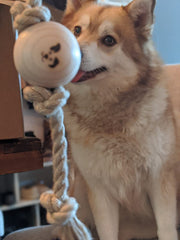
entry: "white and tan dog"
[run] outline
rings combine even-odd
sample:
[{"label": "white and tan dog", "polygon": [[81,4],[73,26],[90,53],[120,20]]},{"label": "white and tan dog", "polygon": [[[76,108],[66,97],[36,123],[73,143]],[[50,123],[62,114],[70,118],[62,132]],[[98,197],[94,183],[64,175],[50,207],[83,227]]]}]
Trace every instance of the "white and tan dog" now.
[{"label": "white and tan dog", "polygon": [[[91,216],[88,210],[92,212],[93,218],[100,240],[128,240],[134,238],[152,238],[158,236],[159,240],[177,240],[177,203],[176,199],[177,191],[177,181],[175,171],[178,167],[177,156],[177,138],[168,94],[162,82],[162,65],[151,42],[151,38],[155,0],[135,0],[125,7],[102,6],[90,1],[68,0],[63,22],[76,36],[82,52],[82,61],[79,73],[68,86],[71,96],[65,110],[65,121],[72,158],[76,165],[78,174],[76,178],[74,192],[80,203],[80,212],[83,221],[87,224],[91,224]],[[81,197],[87,195],[90,209],[86,200],[82,201]]]}]

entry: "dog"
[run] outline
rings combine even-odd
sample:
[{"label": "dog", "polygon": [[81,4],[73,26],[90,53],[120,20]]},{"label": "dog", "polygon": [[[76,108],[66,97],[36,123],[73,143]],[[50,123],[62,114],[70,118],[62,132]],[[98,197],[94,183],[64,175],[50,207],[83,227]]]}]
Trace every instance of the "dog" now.
[{"label": "dog", "polygon": [[82,53],[82,59],[80,69],[77,75],[67,87],[71,94],[67,104],[64,109],[65,117],[65,123],[69,144],[70,153],[75,170],[75,180],[71,194],[78,199],[80,207],[78,216],[92,229],[95,225],[99,240],[115,240],[148,239],[158,237],[159,240],[178,240],[177,227],[178,222],[177,199],[178,180],[177,173],[179,167],[178,156],[178,136],[170,99],[165,85],[163,81],[163,65],[153,45],[151,38],[154,21],[153,13],[155,6],[155,0],[134,0],[126,6],[107,6],[91,1],[68,0],[62,23],[73,32],[77,39]]}]

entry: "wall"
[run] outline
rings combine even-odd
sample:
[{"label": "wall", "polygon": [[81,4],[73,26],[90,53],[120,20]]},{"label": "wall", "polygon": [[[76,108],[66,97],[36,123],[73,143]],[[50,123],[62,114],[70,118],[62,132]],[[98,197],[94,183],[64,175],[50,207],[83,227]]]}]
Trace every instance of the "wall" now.
[{"label": "wall", "polygon": [[24,130],[25,132],[32,131],[34,132],[35,136],[41,140],[43,144],[44,138],[44,130],[43,125],[44,117],[37,113],[32,109],[29,109],[26,101],[24,99],[23,101],[23,108],[24,126]]},{"label": "wall", "polygon": [[155,25],[153,37],[155,44],[156,47],[165,63],[171,64],[174,63],[180,63],[180,9],[180,0],[157,0],[155,12],[156,19],[155,20]]}]

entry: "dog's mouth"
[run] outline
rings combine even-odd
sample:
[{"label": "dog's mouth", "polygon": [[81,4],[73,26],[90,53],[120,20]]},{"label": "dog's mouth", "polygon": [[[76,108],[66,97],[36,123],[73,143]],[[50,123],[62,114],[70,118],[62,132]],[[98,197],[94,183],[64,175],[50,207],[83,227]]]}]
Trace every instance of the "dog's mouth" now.
[{"label": "dog's mouth", "polygon": [[107,68],[103,66],[99,68],[97,68],[91,71],[87,71],[87,72],[79,70],[79,71],[72,81],[74,83],[78,82],[82,82],[90,79],[93,78],[99,74],[103,72],[107,71]]}]

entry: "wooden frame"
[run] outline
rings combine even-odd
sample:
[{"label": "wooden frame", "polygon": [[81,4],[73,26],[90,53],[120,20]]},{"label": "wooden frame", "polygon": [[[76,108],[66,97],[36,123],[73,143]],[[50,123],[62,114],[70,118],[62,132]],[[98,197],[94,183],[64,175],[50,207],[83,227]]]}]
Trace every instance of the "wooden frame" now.
[{"label": "wooden frame", "polygon": [[1,165],[0,170],[0,174],[14,173],[17,172],[28,171],[40,168],[44,167],[43,166],[43,157],[41,145],[41,141],[39,139],[35,138],[30,138],[29,137],[25,138],[19,139],[0,141],[0,161]]}]

